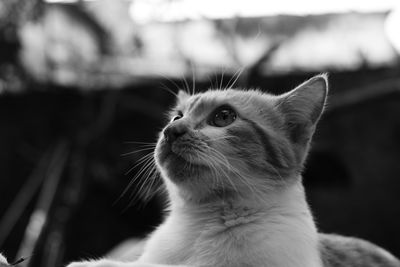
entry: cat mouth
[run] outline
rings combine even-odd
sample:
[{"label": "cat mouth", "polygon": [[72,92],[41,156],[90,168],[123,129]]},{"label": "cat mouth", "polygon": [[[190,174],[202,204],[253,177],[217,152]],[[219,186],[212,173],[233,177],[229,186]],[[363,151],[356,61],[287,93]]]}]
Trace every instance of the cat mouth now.
[{"label": "cat mouth", "polygon": [[197,181],[201,180],[205,177],[212,177],[217,174],[217,162],[209,163],[207,160],[205,151],[195,149],[188,146],[181,146],[181,150],[176,150],[168,143],[161,142],[156,150],[156,156],[158,164],[165,172],[167,177],[171,180],[177,183]]},{"label": "cat mouth", "polygon": [[177,161],[183,163],[187,162],[182,153],[177,153],[176,149],[173,149],[171,144],[167,143],[168,142],[163,142],[160,146],[157,152],[157,156],[160,163],[163,165],[168,161]]},{"label": "cat mouth", "polygon": [[197,167],[203,167],[208,165],[202,161],[198,156],[197,150],[193,149],[186,145],[182,145],[170,144],[165,142],[161,144],[156,154],[157,154],[158,160],[161,165],[166,167],[173,165],[174,167],[185,166],[189,166],[194,168]]},{"label": "cat mouth", "polygon": [[182,153],[176,152],[171,149],[170,148],[168,152],[167,150],[160,161],[161,163],[165,163],[169,161],[174,162],[175,162],[178,164],[189,164],[193,166],[198,164],[192,160],[194,158],[189,155],[191,153]]},{"label": "cat mouth", "polygon": [[178,183],[187,182],[191,183],[194,179],[198,179],[205,174],[209,172],[209,168],[204,165],[198,164],[192,160],[185,158],[184,155],[179,155],[171,150],[170,152],[165,155],[163,160],[161,163],[163,168],[166,172],[169,179],[173,181]]}]

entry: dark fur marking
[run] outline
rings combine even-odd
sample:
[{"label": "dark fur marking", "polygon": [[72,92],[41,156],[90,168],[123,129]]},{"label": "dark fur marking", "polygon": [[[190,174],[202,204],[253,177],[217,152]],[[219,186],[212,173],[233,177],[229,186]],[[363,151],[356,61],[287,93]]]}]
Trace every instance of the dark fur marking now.
[{"label": "dark fur marking", "polygon": [[259,139],[261,142],[265,151],[265,153],[268,159],[268,161],[276,167],[280,168],[284,167],[283,162],[282,164],[281,159],[277,150],[271,142],[270,138],[268,135],[258,124],[251,120],[241,118],[245,121],[251,125],[251,126],[259,137]]},{"label": "dark fur marking", "polygon": [[236,137],[238,138],[232,138],[228,139],[228,140],[233,147],[238,148],[236,151],[237,155],[242,156],[245,158],[248,158],[249,154],[247,151],[242,149],[246,144],[251,144],[255,142],[254,137],[248,130],[242,129],[228,129],[227,131],[229,135],[231,135]]},{"label": "dark fur marking", "polygon": [[[257,156],[249,151],[248,146],[254,145],[258,141],[255,139],[256,135],[247,129],[240,128],[238,129],[234,129],[226,129],[229,135],[235,136],[235,138],[228,139],[228,141],[233,148],[235,148],[235,152],[236,156],[244,160],[250,169],[254,170],[258,169],[264,171],[268,170],[265,166],[261,166],[252,159]],[[267,162],[266,156],[264,161]]]},{"label": "dark fur marking", "polygon": [[311,133],[309,129],[310,127],[305,124],[299,123],[288,122],[287,125],[287,129],[289,133],[289,137],[292,142],[296,144],[306,145],[310,140],[311,138]]}]

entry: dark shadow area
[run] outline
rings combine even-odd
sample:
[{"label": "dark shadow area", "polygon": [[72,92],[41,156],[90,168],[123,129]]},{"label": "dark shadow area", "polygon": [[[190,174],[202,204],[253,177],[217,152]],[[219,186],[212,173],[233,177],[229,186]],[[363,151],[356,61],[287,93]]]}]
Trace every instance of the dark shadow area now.
[{"label": "dark shadow area", "polygon": [[332,154],[327,151],[313,151],[309,156],[306,165],[305,169],[303,173],[303,177],[304,185],[308,188],[328,187],[335,188],[345,188],[351,186],[351,178],[348,171],[346,166],[341,160],[338,156]]}]

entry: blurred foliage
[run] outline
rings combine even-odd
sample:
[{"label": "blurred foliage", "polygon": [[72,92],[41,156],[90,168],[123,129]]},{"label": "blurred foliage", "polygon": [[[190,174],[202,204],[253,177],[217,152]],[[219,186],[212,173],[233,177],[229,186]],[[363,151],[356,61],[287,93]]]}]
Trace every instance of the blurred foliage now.
[{"label": "blurred foliage", "polygon": [[[199,20],[164,23],[135,24],[129,13],[130,1],[118,0],[80,1],[73,3],[43,3],[39,1],[17,1],[2,2],[7,12],[0,13],[0,21],[10,21],[10,23],[2,23],[1,43],[4,47],[1,62],[7,60],[21,67],[17,72],[24,72],[31,80],[42,83],[53,83],[66,86],[75,86],[85,90],[105,88],[119,88],[146,78],[163,76],[176,77],[191,76],[193,72],[198,79],[206,80],[211,74],[224,72],[231,75],[241,68],[245,69],[245,76],[281,74],[295,72],[346,70],[353,70],[361,68],[377,68],[398,65],[398,56],[385,35],[384,24],[387,16],[387,12],[333,14],[302,16],[286,15],[252,18],[236,18],[216,20]],[[7,69],[1,77],[14,76]]]}]

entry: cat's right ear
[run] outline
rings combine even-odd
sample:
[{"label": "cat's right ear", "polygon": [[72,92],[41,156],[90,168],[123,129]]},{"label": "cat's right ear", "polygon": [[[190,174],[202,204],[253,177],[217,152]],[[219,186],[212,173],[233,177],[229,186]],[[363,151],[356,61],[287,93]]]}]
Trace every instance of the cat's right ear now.
[{"label": "cat's right ear", "polygon": [[178,102],[182,102],[189,98],[190,96],[187,92],[183,90],[179,90],[178,94],[177,95],[177,100]]},{"label": "cat's right ear", "polygon": [[318,75],[308,80],[289,92],[278,97],[277,107],[284,115],[287,127],[291,134],[293,141],[298,142],[304,142],[308,141],[315,129],[315,126],[319,119],[324,109],[326,101],[328,89],[328,83],[326,74]]}]

